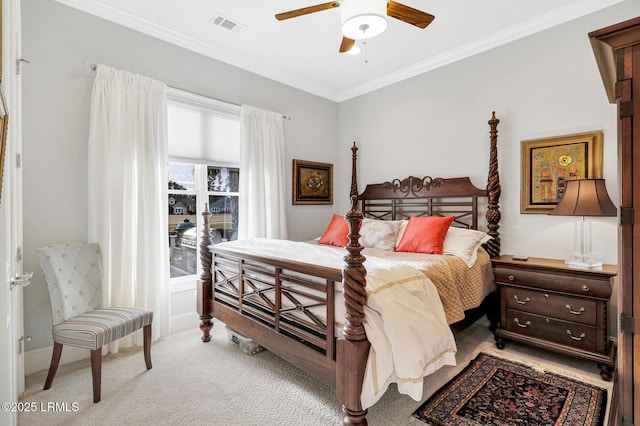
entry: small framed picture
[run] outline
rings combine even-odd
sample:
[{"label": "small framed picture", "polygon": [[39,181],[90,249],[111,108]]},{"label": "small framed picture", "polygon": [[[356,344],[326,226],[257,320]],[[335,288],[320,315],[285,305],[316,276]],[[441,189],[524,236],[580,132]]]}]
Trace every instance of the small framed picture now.
[{"label": "small framed picture", "polygon": [[333,165],[329,163],[324,163],[293,159],[293,205],[312,204],[333,204]]},{"label": "small framed picture", "polygon": [[564,194],[565,185],[568,180],[573,180],[602,177],[603,135],[601,131],[578,134],[534,140],[523,141],[521,156],[522,165],[521,194],[521,213],[534,213],[545,214],[553,210]]}]

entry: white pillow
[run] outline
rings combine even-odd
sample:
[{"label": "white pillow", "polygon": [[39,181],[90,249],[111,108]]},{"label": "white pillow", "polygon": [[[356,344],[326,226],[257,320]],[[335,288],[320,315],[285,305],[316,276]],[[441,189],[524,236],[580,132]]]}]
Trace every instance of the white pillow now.
[{"label": "white pillow", "polygon": [[393,250],[395,246],[399,227],[401,221],[383,220],[364,218],[359,232],[360,234],[360,244],[365,247],[377,248],[387,250]]},{"label": "white pillow", "polygon": [[464,260],[468,267],[471,268],[477,259],[477,252],[479,247],[492,238],[484,232],[475,230],[455,227],[450,227],[445,237],[443,248],[443,254],[456,256]]}]

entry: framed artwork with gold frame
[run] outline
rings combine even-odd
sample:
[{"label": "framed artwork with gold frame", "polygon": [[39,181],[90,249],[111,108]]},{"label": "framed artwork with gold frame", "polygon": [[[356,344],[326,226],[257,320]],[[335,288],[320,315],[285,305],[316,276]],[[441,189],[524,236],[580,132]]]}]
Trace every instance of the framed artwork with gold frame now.
[{"label": "framed artwork with gold frame", "polygon": [[588,178],[602,178],[603,135],[601,131],[592,132],[534,140],[522,141],[521,150],[522,171],[521,186],[521,213],[545,214],[553,210],[564,194],[566,181]]},{"label": "framed artwork with gold frame", "polygon": [[9,120],[8,112],[6,106],[4,95],[0,87],[0,204],[2,199],[3,177],[3,173],[5,160],[6,146],[8,126],[8,118]]},{"label": "framed artwork with gold frame", "polygon": [[329,163],[324,163],[293,159],[293,205],[314,204],[333,204],[333,165]]}]

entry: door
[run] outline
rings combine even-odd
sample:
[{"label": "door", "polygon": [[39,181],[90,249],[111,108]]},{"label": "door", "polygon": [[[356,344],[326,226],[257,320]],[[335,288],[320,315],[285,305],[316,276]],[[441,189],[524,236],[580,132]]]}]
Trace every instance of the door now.
[{"label": "door", "polygon": [[620,323],[618,333],[617,383],[619,407],[611,407],[619,412],[615,418],[615,422],[625,425],[640,424],[640,284],[640,173],[640,18],[636,18],[593,32],[589,35],[610,102],[618,104],[618,162],[620,182],[620,217],[618,255],[618,307]]},{"label": "door", "polygon": [[28,284],[28,276],[22,276],[22,258],[20,250],[22,243],[22,186],[20,165],[17,159],[21,149],[21,96],[20,77],[15,66],[18,62],[20,47],[20,0],[2,0],[0,5],[2,28],[1,32],[2,60],[2,89],[5,99],[5,117],[8,121],[7,135],[3,165],[2,182],[0,198],[0,275],[3,279],[0,283],[0,403],[5,404],[0,407],[0,425],[17,425],[17,413],[10,404],[17,402],[24,389],[24,357],[23,344],[22,286]]}]

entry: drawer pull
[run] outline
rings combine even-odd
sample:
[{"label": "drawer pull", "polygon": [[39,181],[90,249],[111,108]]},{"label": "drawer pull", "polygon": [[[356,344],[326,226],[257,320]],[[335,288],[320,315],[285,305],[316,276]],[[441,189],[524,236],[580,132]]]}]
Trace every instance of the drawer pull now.
[{"label": "drawer pull", "polygon": [[517,317],[516,319],[515,317],[514,321],[516,324],[518,326],[522,328],[527,328],[531,323],[530,321],[526,321],[525,324],[520,324],[520,323]]},{"label": "drawer pull", "polygon": [[517,304],[518,303],[524,305],[531,300],[530,299],[529,297],[526,297],[524,300],[520,301],[517,295],[515,295],[513,296]]},{"label": "drawer pull", "polygon": [[585,292],[591,291],[590,290],[589,286],[585,284],[585,285],[582,286],[582,290]]},{"label": "drawer pull", "polygon": [[581,315],[585,310],[584,306],[583,308],[582,306],[579,311],[573,311],[570,305],[566,305],[566,307],[569,311],[572,314],[577,315]]},{"label": "drawer pull", "polygon": [[515,281],[516,277],[515,276],[510,274],[509,276],[508,274],[508,279],[511,281]]},{"label": "drawer pull", "polygon": [[567,332],[570,338],[574,340],[580,341],[584,339],[586,336],[586,334],[584,333],[580,333],[582,334],[578,337],[573,336],[570,330],[567,330]]}]

